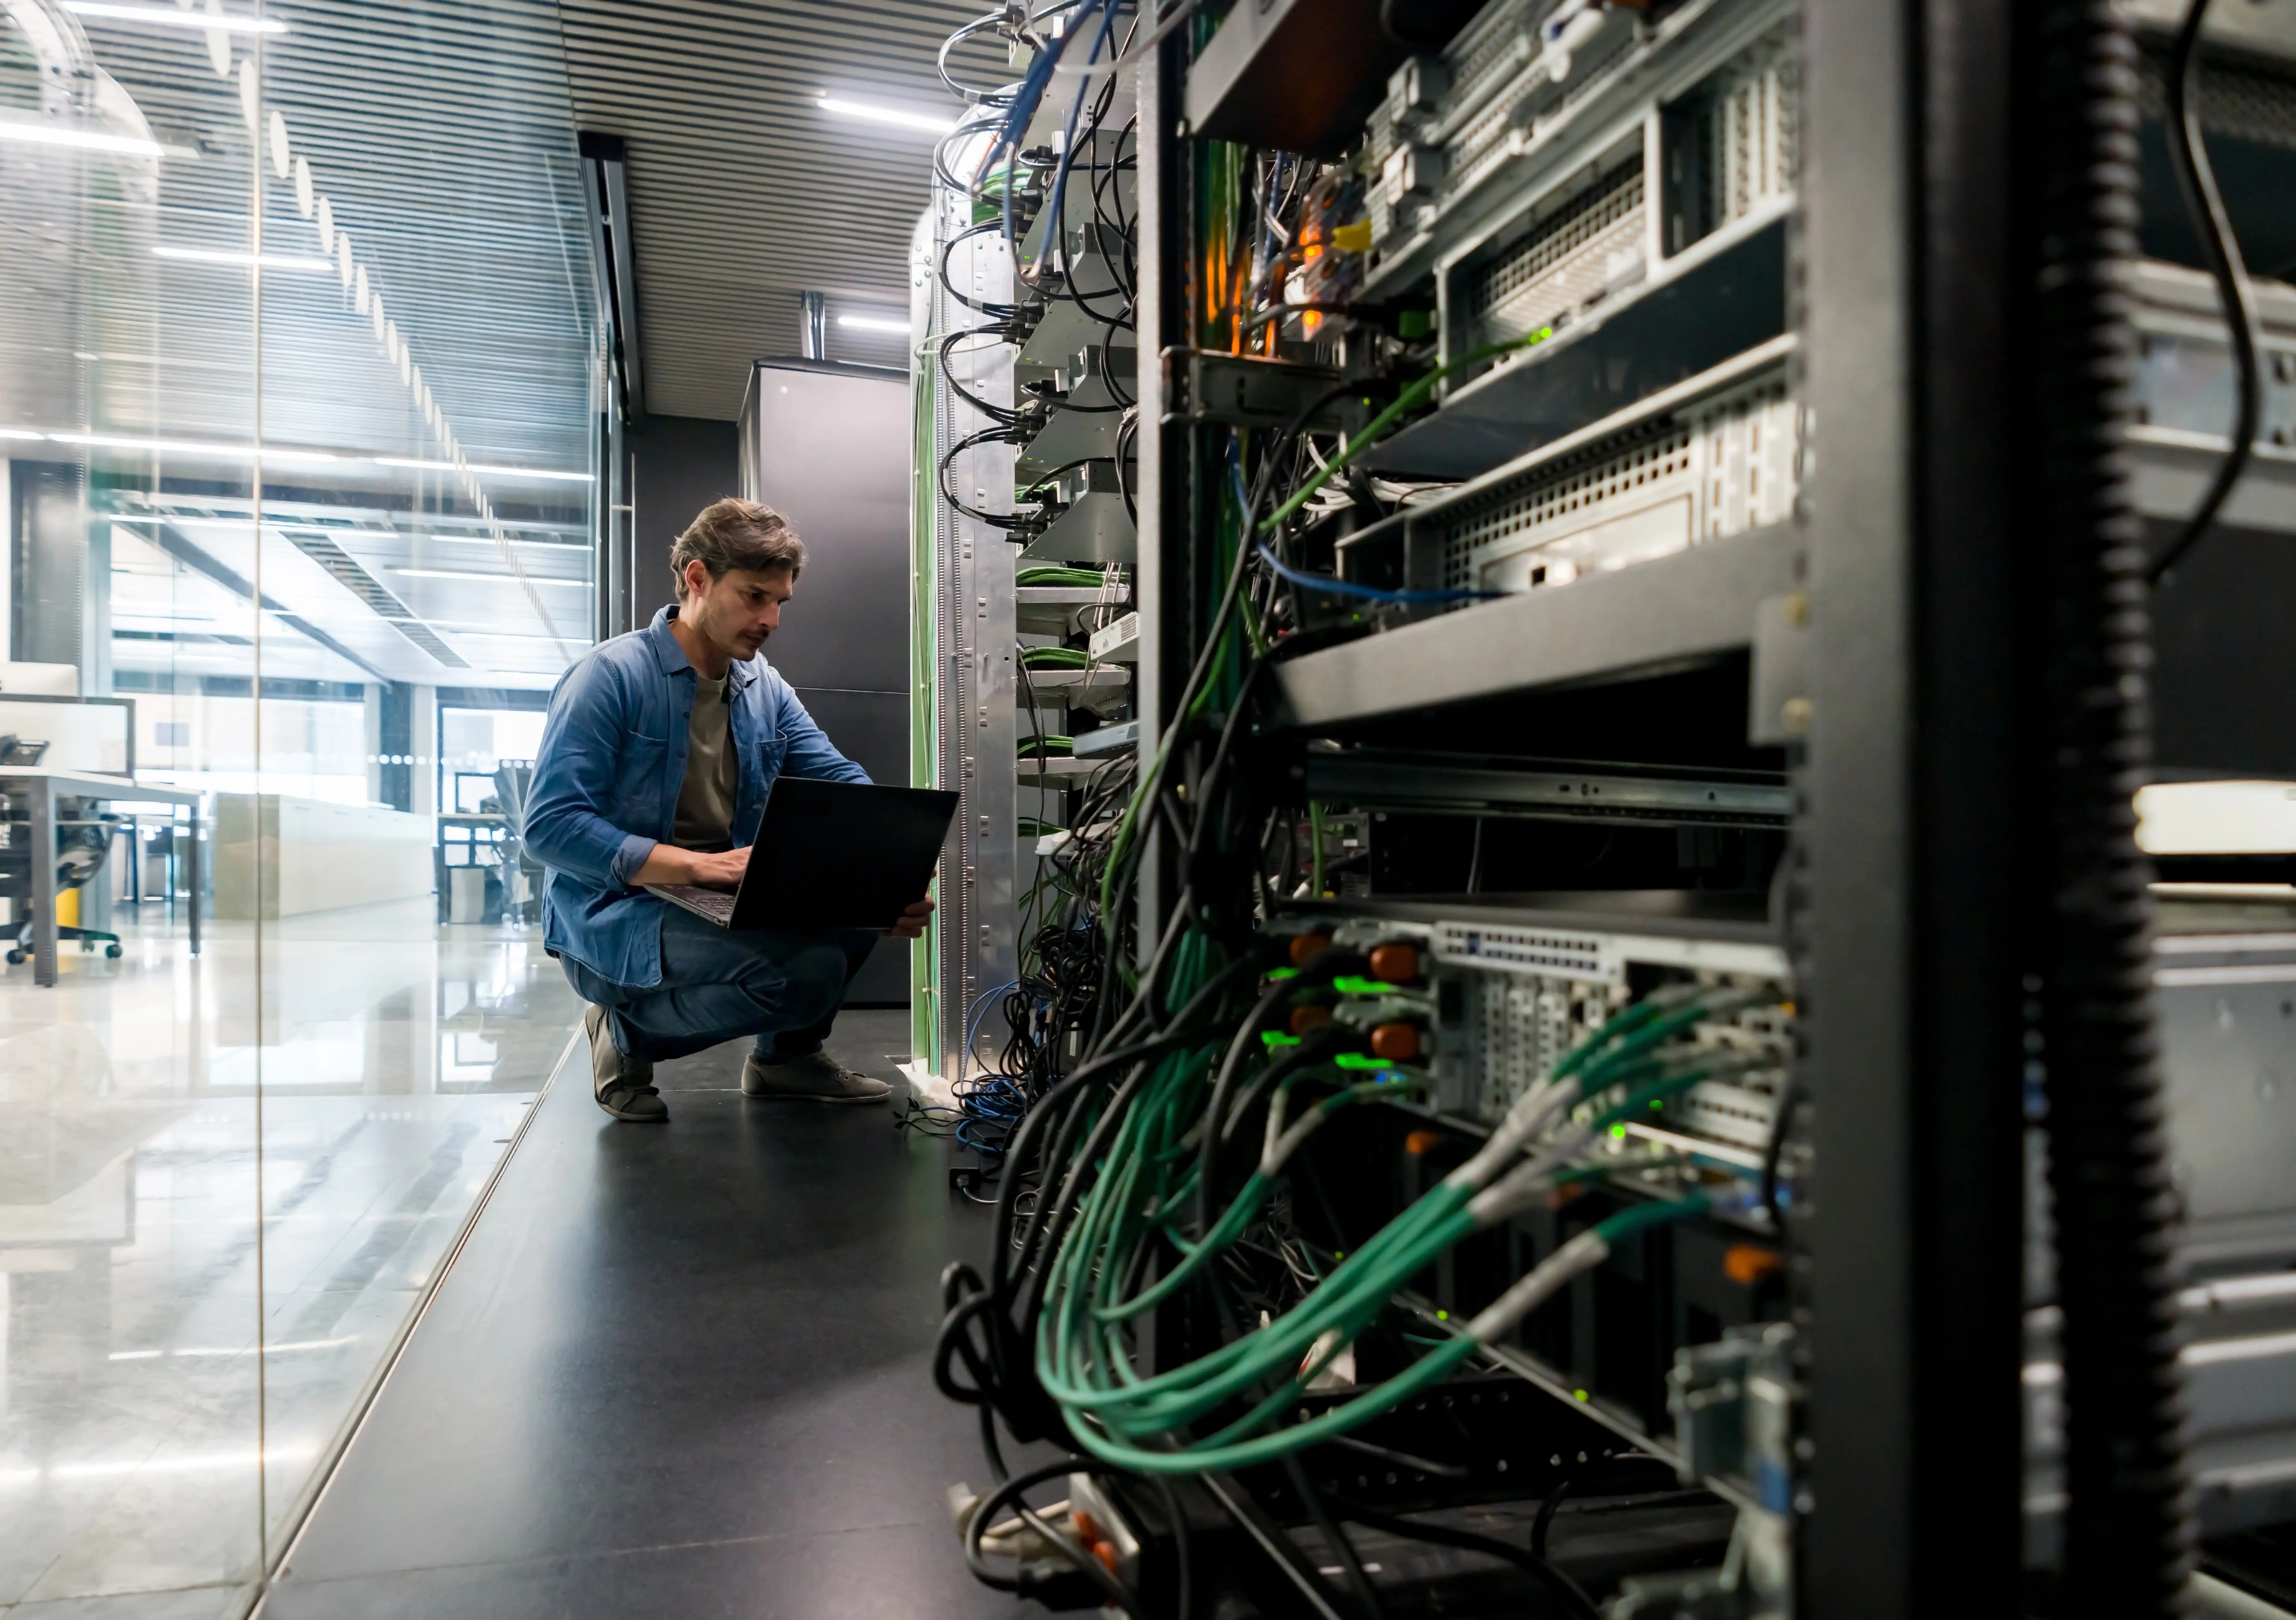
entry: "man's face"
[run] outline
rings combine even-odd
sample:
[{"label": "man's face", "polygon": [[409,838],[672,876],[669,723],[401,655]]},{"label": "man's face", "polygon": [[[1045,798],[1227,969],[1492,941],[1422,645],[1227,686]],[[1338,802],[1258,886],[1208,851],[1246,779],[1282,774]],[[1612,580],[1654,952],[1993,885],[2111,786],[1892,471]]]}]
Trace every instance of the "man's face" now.
[{"label": "man's face", "polygon": [[697,593],[690,572],[688,604],[679,614],[712,644],[735,661],[751,658],[778,625],[781,608],[793,595],[794,577],[788,568],[760,572],[732,568],[715,581],[708,580],[705,568],[698,562],[691,565],[692,572],[700,574],[705,588]]}]

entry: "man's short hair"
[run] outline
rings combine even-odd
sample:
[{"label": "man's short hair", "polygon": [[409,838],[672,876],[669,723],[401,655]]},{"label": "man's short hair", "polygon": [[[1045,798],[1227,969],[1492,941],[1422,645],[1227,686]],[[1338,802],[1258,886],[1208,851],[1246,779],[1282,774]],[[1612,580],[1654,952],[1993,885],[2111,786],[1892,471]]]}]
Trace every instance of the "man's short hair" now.
[{"label": "man's short hair", "polygon": [[686,565],[697,558],[703,563],[713,582],[732,568],[761,572],[787,569],[794,580],[803,565],[806,552],[797,531],[780,513],[762,503],[726,498],[704,508],[675,542],[669,556],[680,600],[685,599]]}]

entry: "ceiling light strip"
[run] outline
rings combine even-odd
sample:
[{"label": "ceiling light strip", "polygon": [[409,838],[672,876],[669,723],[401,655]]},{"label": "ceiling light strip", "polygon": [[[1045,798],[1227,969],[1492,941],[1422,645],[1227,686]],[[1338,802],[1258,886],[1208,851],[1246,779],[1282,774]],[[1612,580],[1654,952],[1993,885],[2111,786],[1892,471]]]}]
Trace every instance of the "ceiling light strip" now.
[{"label": "ceiling light strip", "polygon": [[348,234],[335,224],[331,199],[320,194],[309,159],[295,152],[283,113],[276,108],[262,119],[257,59],[251,55],[234,63],[228,41],[210,35],[210,60],[222,78],[237,79],[243,113],[259,164],[266,150],[276,177],[292,185],[298,210],[318,229],[321,251],[332,259],[345,292],[353,293],[357,312],[370,318],[376,341],[445,453],[445,461],[490,533],[513,579],[521,585],[535,613],[570,664],[576,655],[525,571],[482,486],[394,322],[388,317],[376,275],[357,258]]},{"label": "ceiling light strip", "polygon": [[165,259],[246,267],[260,267],[265,269],[323,274],[335,273],[335,261],[323,257],[267,254],[260,256],[241,250],[196,248],[172,244],[158,244],[152,248],[153,255]]},{"label": "ceiling light strip", "polygon": [[145,439],[129,436],[0,427],[0,439],[45,440],[84,447],[250,462],[259,454],[266,460],[306,462],[446,471],[466,471],[474,474],[558,481],[594,482],[591,473],[489,464],[456,463],[391,456],[368,456],[275,444],[241,445],[222,442]]},{"label": "ceiling light strip", "polygon": [[37,118],[0,116],[0,141],[95,151],[122,155],[152,158],[167,155],[167,149],[157,141],[101,130],[53,123]]},{"label": "ceiling light strip", "polygon": [[194,28],[227,33],[280,35],[288,32],[286,24],[275,19],[229,15],[216,10],[195,11],[168,6],[121,3],[118,0],[63,0],[65,9],[81,16],[160,26]]},{"label": "ceiling light strip", "polygon": [[881,106],[824,95],[818,98],[816,103],[820,109],[838,116],[944,135],[955,129],[958,119],[948,115]]}]

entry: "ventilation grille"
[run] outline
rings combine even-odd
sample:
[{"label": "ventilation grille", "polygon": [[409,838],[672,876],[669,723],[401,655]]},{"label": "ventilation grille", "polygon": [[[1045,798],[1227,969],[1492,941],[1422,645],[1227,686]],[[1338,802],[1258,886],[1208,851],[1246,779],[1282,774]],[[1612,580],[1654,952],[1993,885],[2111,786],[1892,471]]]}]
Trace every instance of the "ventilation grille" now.
[{"label": "ventilation grille", "polygon": [[1469,297],[1471,317],[1480,323],[1484,341],[1499,341],[1537,329],[1581,308],[1605,291],[1610,257],[1636,246],[1644,230],[1644,181],[1639,156],[1583,191],[1539,224],[1529,235],[1476,273]]},{"label": "ventilation grille", "polygon": [[[1633,27],[1609,26],[1574,55],[1570,80],[1558,95],[1544,73],[1534,70],[1539,50],[1535,29],[1517,22],[1513,26],[1484,27],[1452,62],[1452,85],[1432,122],[1439,125],[1451,109],[1488,94],[1488,103],[1443,142],[1447,175],[1440,189],[1446,198],[1470,191],[1492,169],[1520,155],[1522,136],[1552,122],[1574,103],[1609,84],[1610,70],[1634,48],[1637,36]],[[1366,201],[1374,243],[1384,244],[1415,227],[1426,205],[1415,201],[1400,213],[1383,186],[1373,186]],[[1367,140],[1368,161],[1375,173],[1399,143],[1391,111],[1373,119]]]},{"label": "ventilation grille", "polygon": [[[1542,1082],[1558,1061],[1636,999],[1622,972],[1606,979],[1490,968],[1513,966],[1492,955],[1464,956],[1450,949],[1462,933],[1603,950],[1597,939],[1518,929],[1482,929],[1462,924],[1438,924],[1435,944],[1438,957],[1452,968],[1466,968],[1461,1020],[1443,1041],[1438,1062],[1446,1068],[1444,1091],[1452,1105],[1494,1123],[1524,1094]],[[1759,1066],[1699,1084],[1667,1102],[1647,1122],[1755,1151],[1767,1147],[1793,1051],[1792,1016],[1772,1006],[1744,1008],[1728,1021],[1703,1023],[1684,1038],[1717,1057],[1754,1060]],[[1699,974],[1698,983],[1775,990],[1775,983],[1758,977]]]},{"label": "ventilation grille", "polygon": [[1798,479],[1799,414],[1781,377],[1690,412],[1664,416],[1530,473],[1453,514],[1442,541],[1446,588],[1519,590],[1568,583],[1587,572],[1613,570],[1784,521],[1791,514]]},{"label": "ventilation grille", "polygon": [[1610,983],[1620,982],[1621,971],[1616,958],[1600,937],[1546,930],[1450,922],[1437,924],[1434,933],[1434,953],[1438,959],[1475,966],[1518,969]]},{"label": "ventilation grille", "polygon": [[443,665],[452,668],[466,669],[471,667],[466,661],[450,648],[427,626],[414,621],[394,621],[394,627],[409,641]]},{"label": "ventilation grille", "polygon": [[1476,973],[1468,981],[1467,1029],[1471,1033],[1472,1072],[1465,1077],[1465,1106],[1479,1117],[1496,1122],[1527,1091],[1536,1087],[1572,1047],[1628,1003],[1632,995],[1625,985],[1511,973]]},{"label": "ventilation grille", "polygon": [[[2296,150],[2296,80],[2230,63],[2209,63],[2202,66],[2200,102],[2205,130],[2228,137]],[[2146,49],[2143,54],[2138,103],[2145,118],[2162,121],[2167,116],[2168,58],[2165,47]]]},{"label": "ventilation grille", "polygon": [[1615,21],[1572,53],[1570,77],[1560,95],[1554,95],[1544,74],[1532,70],[1529,90],[1523,95],[1498,94],[1486,109],[1472,119],[1450,144],[1450,171],[1454,184],[1463,189],[1491,165],[1505,161],[1516,150],[1514,133],[1549,124],[1567,110],[1609,83],[1609,70],[1636,46],[1636,29]]},{"label": "ventilation grille", "polygon": [[325,534],[309,530],[295,530],[288,535],[299,550],[316,562],[409,641],[442,665],[457,670],[472,667],[411,613],[403,604],[357,562]]}]

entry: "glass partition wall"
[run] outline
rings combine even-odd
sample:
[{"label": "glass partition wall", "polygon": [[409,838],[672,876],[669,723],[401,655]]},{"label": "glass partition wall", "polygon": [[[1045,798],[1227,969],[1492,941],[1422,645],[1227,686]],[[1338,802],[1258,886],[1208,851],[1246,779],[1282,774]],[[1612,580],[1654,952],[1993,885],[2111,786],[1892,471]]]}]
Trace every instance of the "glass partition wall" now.
[{"label": "glass partition wall", "polygon": [[545,4],[168,0],[127,7],[0,1],[0,929],[12,943],[0,991],[0,1607],[56,1601],[76,1615],[236,1616],[254,1599],[577,1024],[579,1005],[541,950],[532,872],[517,847],[516,815],[547,688],[590,640],[596,302],[554,9]]}]

